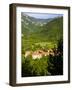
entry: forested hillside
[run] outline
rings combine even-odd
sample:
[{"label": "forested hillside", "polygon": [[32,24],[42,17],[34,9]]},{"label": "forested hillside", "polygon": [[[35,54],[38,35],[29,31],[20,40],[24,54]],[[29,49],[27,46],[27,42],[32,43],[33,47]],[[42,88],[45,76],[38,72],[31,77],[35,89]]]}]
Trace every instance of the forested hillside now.
[{"label": "forested hillside", "polygon": [[26,47],[34,45],[33,44],[37,45],[35,44],[41,44],[42,42],[43,45],[47,45],[48,43],[49,47],[52,46],[53,47],[55,43],[56,46],[57,40],[58,40],[64,37],[62,36],[63,34],[63,17],[59,17],[47,19],[46,20],[44,19],[37,19],[33,17],[30,17],[26,15],[22,15],[22,39],[23,37],[22,43],[25,43],[23,44],[25,48]]},{"label": "forested hillside", "polygon": [[22,59],[21,57],[22,61],[22,77],[38,76],[42,76],[59,75],[63,75],[63,17],[61,16],[53,18],[46,19],[36,18],[29,16],[23,13],[22,12],[21,19],[21,33],[22,31],[21,35],[22,33],[21,39],[22,37],[21,45]]}]

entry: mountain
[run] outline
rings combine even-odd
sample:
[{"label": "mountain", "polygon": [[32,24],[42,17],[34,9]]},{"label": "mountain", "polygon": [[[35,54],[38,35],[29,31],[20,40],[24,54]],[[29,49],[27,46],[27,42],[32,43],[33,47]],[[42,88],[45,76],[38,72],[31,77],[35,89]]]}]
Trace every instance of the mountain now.
[{"label": "mountain", "polygon": [[63,16],[54,18],[46,19],[37,19],[33,17],[31,17],[27,15],[22,15],[21,20],[21,26],[22,30],[21,28],[22,32],[22,46],[23,50],[29,50],[34,47],[37,48],[39,48],[41,46],[43,49],[44,47],[53,48],[55,45],[57,47],[58,40],[63,39],[63,17],[61,17]]},{"label": "mountain", "polygon": [[44,37],[50,41],[56,41],[62,38],[63,38],[63,17],[58,17],[54,19],[49,22],[43,26],[41,32],[40,30],[40,34],[43,36],[41,37]]},{"label": "mountain", "polygon": [[27,16],[29,15],[22,14],[21,21],[22,19],[22,32],[25,32],[23,33],[28,32],[32,32],[30,33],[34,32],[38,32],[41,28],[43,26],[47,23],[51,21],[53,19],[37,19],[33,17]]},{"label": "mountain", "polygon": [[38,41],[56,41],[63,37],[62,34],[63,36],[63,17],[59,17],[47,19],[37,19],[33,17],[31,17],[27,15],[23,14],[21,18],[22,22],[22,35],[24,36],[24,40],[25,39],[33,40],[31,39]]}]

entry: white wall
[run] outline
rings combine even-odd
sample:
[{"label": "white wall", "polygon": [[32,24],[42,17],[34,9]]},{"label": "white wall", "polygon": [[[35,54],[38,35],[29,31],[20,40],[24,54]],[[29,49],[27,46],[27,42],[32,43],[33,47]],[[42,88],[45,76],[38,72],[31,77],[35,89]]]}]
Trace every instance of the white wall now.
[{"label": "white wall", "polygon": [[[59,6],[63,5],[66,6],[72,6],[72,0],[0,0],[0,90],[49,90],[47,89],[52,90],[72,90],[72,82],[71,83],[69,84],[62,84],[50,85],[36,86],[21,87],[12,87],[8,85],[9,79],[9,4],[12,3],[28,3],[41,4],[54,5],[58,5],[56,6],[61,5]],[[72,12],[71,13],[71,18],[72,16]],[[72,7],[71,7],[71,11],[72,11]],[[72,22],[72,17],[71,20]],[[72,71],[71,74],[72,76]],[[71,78],[71,82],[72,80]],[[72,30],[72,27],[71,28]],[[72,39],[72,36],[71,37]],[[72,65],[72,62],[71,63]],[[71,67],[72,69],[72,66]]]}]

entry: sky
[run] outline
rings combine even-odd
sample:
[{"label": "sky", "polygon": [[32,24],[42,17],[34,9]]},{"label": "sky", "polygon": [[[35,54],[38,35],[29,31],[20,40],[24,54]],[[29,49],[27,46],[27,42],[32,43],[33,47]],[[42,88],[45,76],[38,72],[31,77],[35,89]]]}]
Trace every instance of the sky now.
[{"label": "sky", "polygon": [[56,14],[44,13],[25,13],[26,15],[39,19],[46,19],[58,17],[63,16],[62,14]]}]

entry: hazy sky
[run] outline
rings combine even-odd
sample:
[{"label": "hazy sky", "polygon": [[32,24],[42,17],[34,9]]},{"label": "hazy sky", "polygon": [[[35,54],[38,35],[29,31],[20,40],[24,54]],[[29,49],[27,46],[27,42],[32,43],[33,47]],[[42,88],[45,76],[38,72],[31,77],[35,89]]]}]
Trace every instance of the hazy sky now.
[{"label": "hazy sky", "polygon": [[46,19],[58,17],[63,16],[62,14],[56,14],[44,13],[24,13],[27,14],[29,16],[39,19]]}]

